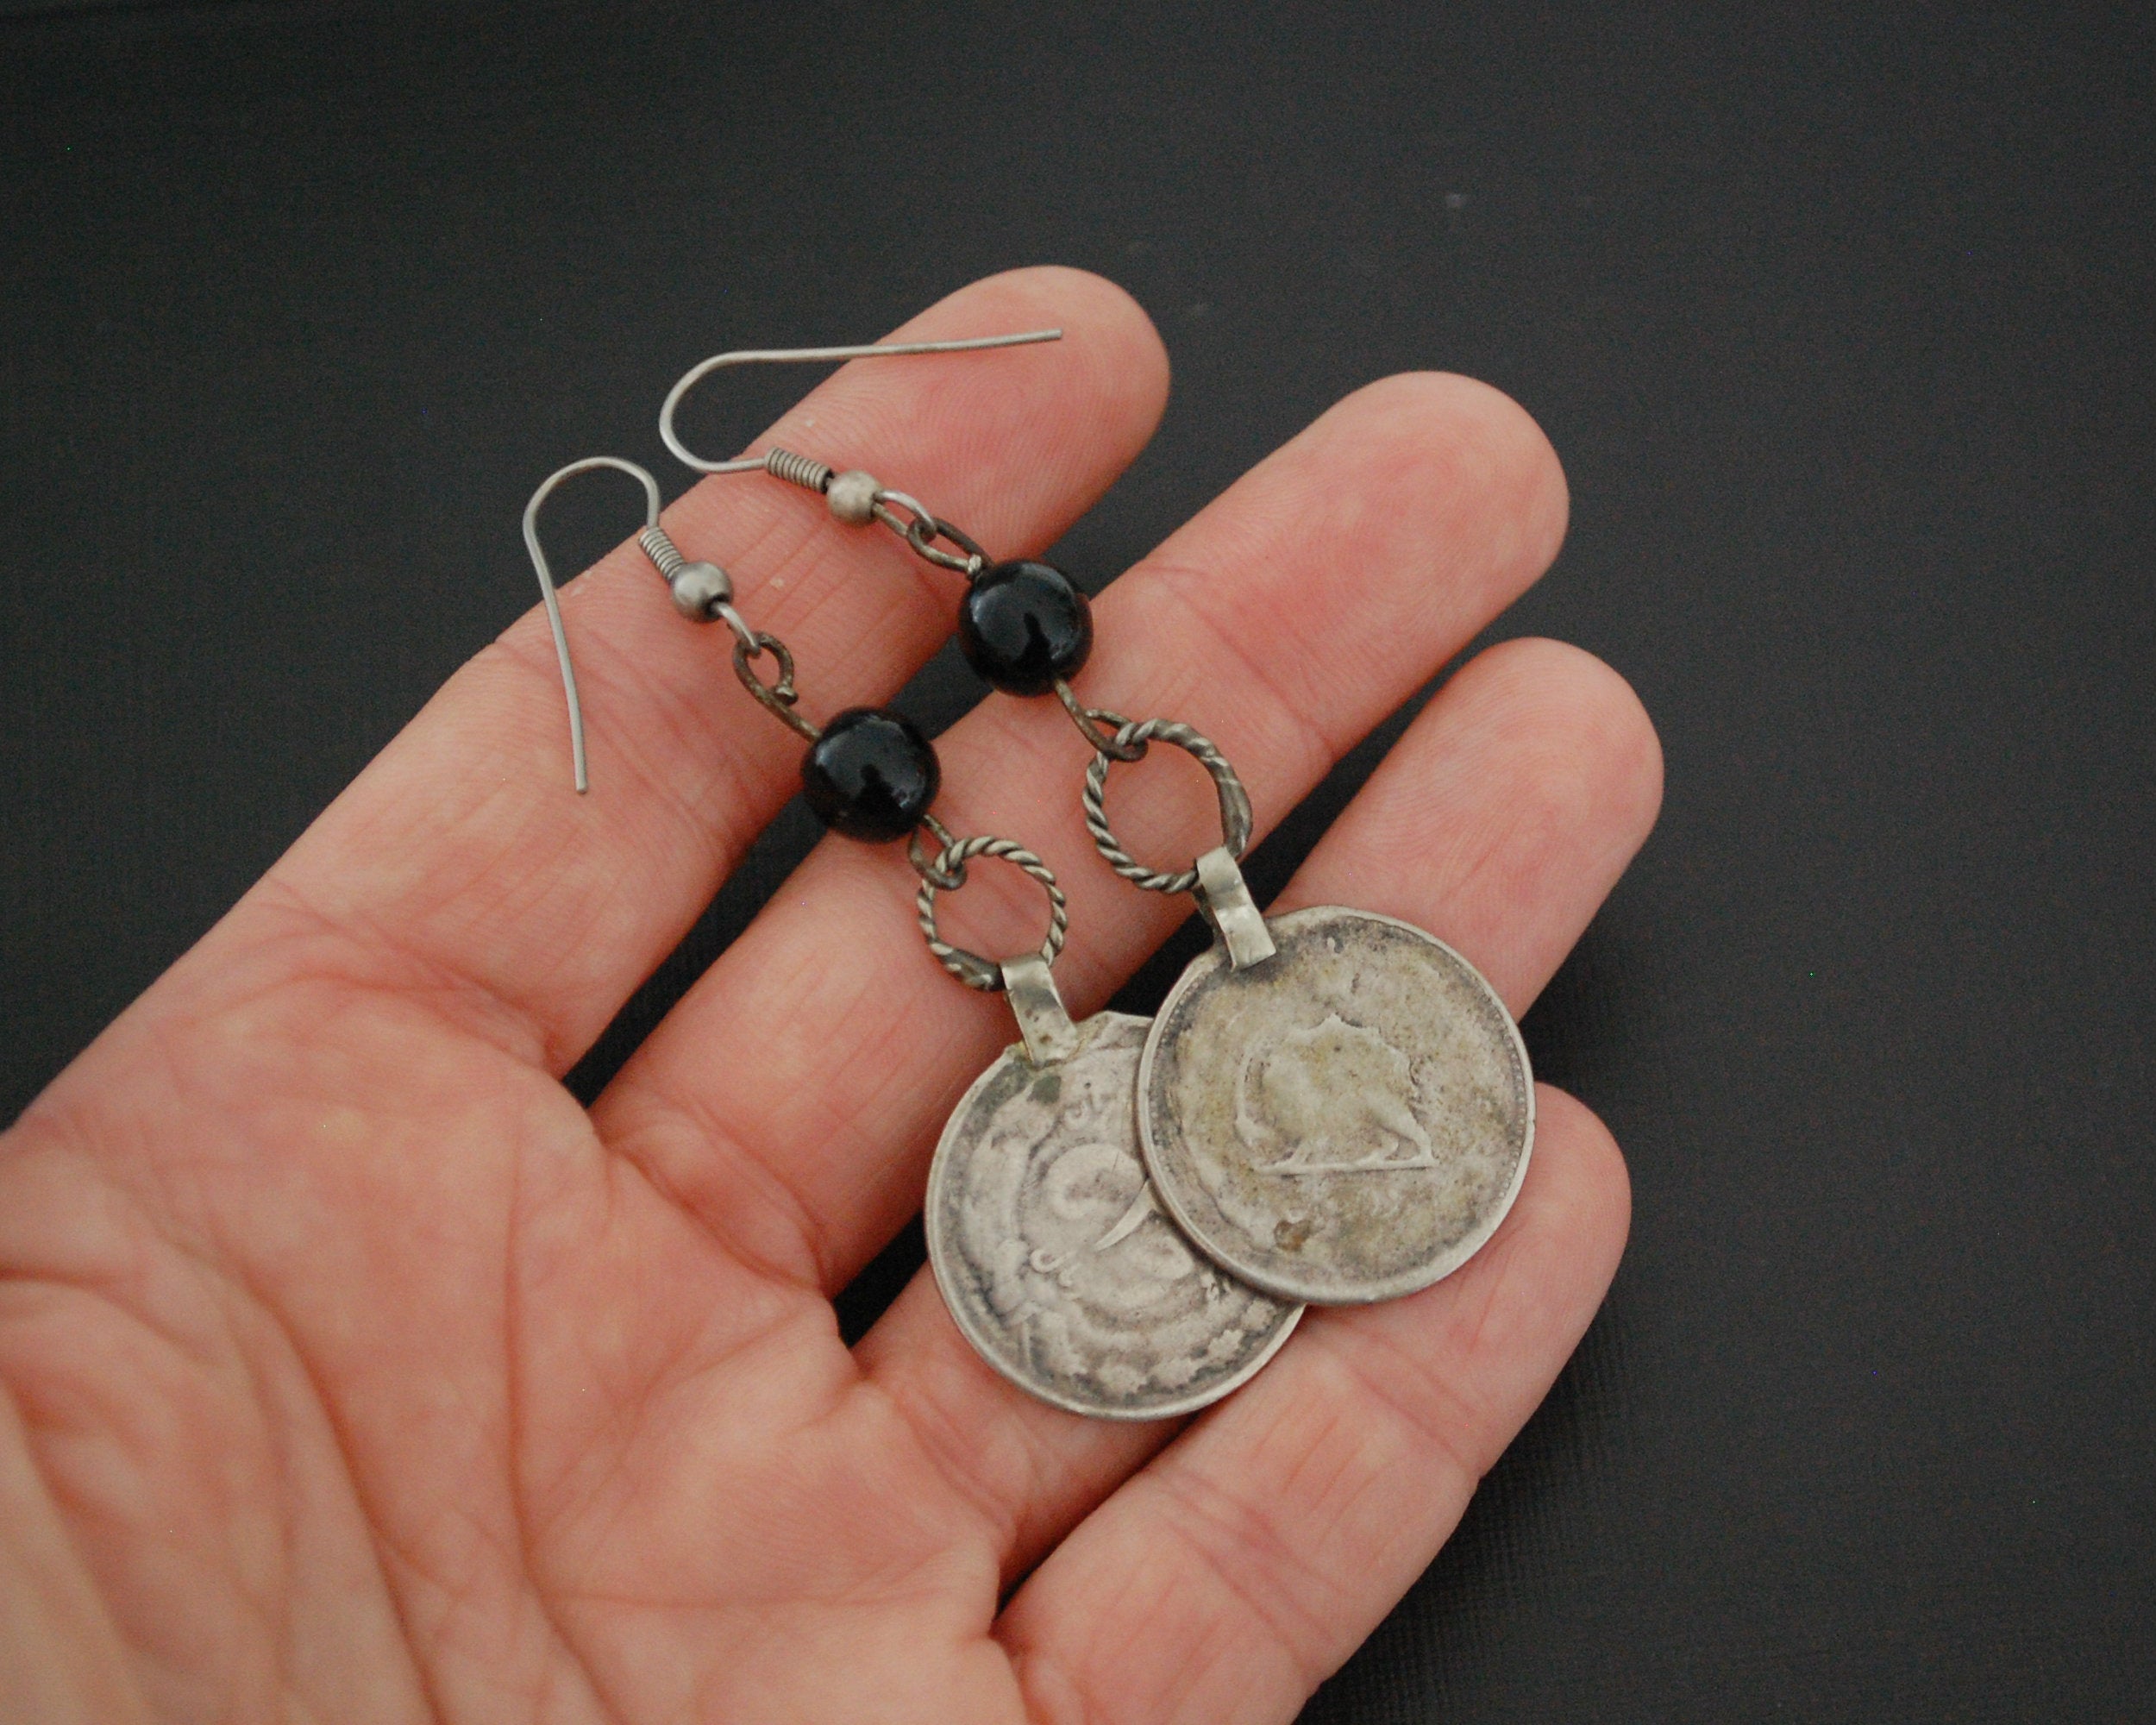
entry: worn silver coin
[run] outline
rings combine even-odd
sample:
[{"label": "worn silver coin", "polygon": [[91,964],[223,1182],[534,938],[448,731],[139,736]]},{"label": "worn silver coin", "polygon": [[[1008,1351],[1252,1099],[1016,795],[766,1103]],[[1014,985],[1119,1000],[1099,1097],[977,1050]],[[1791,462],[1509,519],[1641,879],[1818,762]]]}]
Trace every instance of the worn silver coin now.
[{"label": "worn silver coin", "polygon": [[1044,1067],[1031,1063],[1022,1046],[1011,1047],[968,1090],[945,1128],[931,1168],[924,1216],[930,1258],[946,1303],[967,1339],[990,1364],[1022,1389],[1081,1414],[1138,1420],[1186,1414],[1219,1399],[1252,1377],[1285,1341],[1301,1310],[1243,1284],[1189,1245],[1155,1203],[1138,1152],[1134,1105],[1135,1079],[1150,1021],[1105,1012],[1077,1026],[1077,1052]]},{"label": "worn silver coin", "polygon": [[1267,920],[1275,954],[1238,969],[1218,945],[1189,965],[1162,1007],[1141,1060],[1138,1099],[1143,1154],[1160,1198],[1192,1241],[1238,1276],[1282,1298],[1333,1305],[1399,1296],[1437,1281],[1465,1262],[1494,1233],[1520,1189],[1533,1142],[1533,1087],[1526,1051],[1511,1017],[1488,982],[1460,955],[1422,930],[1374,913],[1319,906]]}]

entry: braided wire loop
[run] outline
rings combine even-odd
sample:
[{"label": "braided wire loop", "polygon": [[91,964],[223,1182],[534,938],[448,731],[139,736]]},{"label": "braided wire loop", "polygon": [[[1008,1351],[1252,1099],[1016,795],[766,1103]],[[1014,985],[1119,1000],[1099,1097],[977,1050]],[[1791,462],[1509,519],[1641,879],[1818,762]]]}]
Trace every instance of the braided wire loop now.
[{"label": "braided wire loop", "polygon": [[[737,678],[761,706],[812,743],[820,738],[820,729],[794,709],[799,695],[794,683],[794,663],[789,649],[776,637],[760,631],[736,637],[731,658]],[[774,656],[780,674],[774,681],[767,684],[752,668],[751,661],[768,653]]]},{"label": "braided wire loop", "polygon": [[[1112,740],[1121,748],[1143,750],[1145,744],[1155,739],[1182,748],[1197,760],[1213,779],[1219,801],[1224,845],[1238,861],[1248,848],[1254,819],[1249,796],[1236,772],[1216,745],[1186,724],[1158,718],[1121,722]],[[1132,858],[1114,835],[1105,810],[1105,787],[1109,767],[1120,757],[1102,750],[1087,767],[1082,799],[1085,823],[1098,851],[1118,875],[1144,889],[1169,894],[1192,891],[1199,880],[1195,868],[1173,874],[1156,871]]]},{"label": "braided wire loop", "polygon": [[[984,856],[1007,860],[1043,886],[1050,904],[1050,924],[1038,955],[1051,965],[1064,944],[1068,923],[1065,896],[1050,869],[1037,856],[1010,839],[977,836],[946,844],[934,862],[935,870],[963,882],[965,863],[972,857]],[[924,869],[917,898],[917,919],[931,951],[948,972],[968,987],[986,992],[1000,992],[1006,986],[1000,964],[943,940],[938,931],[934,906],[939,882]]]}]

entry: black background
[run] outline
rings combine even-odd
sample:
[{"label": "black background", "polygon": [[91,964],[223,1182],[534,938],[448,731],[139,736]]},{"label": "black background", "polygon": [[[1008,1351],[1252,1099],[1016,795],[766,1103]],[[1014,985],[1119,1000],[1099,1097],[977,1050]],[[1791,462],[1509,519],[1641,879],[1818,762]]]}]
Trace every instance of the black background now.
[{"label": "black background", "polygon": [[[1421,1584],[1310,1708],[1316,1721],[2146,1717],[2156,1577],[2149,837],[2156,449],[2152,24],[2133,9],[1802,7],[677,6],[268,5],[69,11],[0,17],[0,755],[1,1118],[11,1113],[230,902],[461,661],[530,602],[516,518],[537,477],[594,449],[664,463],[653,407],[686,363],[723,347],[866,340],[973,275],[1027,261],[1081,264],[1127,284],[1163,328],[1177,378],[1159,438],[1061,555],[1105,577],[1342,393],[1393,369],[1439,366],[1491,380],[1536,414],[1568,465],[1576,524],[1557,569],[1499,628],[1578,641],[1634,681],[1665,740],[1670,792],[1659,833],[1526,1026],[1539,1067],[1607,1117],[1631,1157],[1638,1216],[1615,1290],[1572,1366]],[[587,1090],[770,890],[810,836],[793,810],[576,1081]],[[1272,888],[1370,764],[1367,748],[1261,853],[1257,884]],[[557,561],[573,567],[620,531],[614,496],[560,504]],[[802,380],[776,376],[729,390],[724,424],[743,436]],[[911,698],[941,724],[973,698],[945,659]]]}]

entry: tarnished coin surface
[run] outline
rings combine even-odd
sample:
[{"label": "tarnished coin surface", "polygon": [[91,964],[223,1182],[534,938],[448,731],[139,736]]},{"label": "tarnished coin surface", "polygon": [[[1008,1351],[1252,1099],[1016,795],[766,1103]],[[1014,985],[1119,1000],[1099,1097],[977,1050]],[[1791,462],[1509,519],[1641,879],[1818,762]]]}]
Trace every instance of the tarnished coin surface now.
[{"label": "tarnished coin surface", "polygon": [[1189,1238],[1220,1264],[1279,1297],[1319,1303],[1358,1303],[1398,1296],[1438,1280],[1466,1261],[1498,1226],[1523,1181],[1533,1139],[1533,1089],[1526,1050],[1506,1008],[1478,971],[1438,939],[1394,918],[1320,906],[1268,919],[1275,956],[1237,971],[1218,946],[1192,963],[1163,1004],[1141,1062],[1138,1107],[1143,1151],[1157,1194]]},{"label": "tarnished coin surface", "polygon": [[1007,1050],[963,1096],[943,1132],[931,1170],[924,1219],[931,1260],[945,1302],[967,1339],[997,1371],[1030,1393],[1074,1412],[1109,1418],[1150,1419],[1189,1412],[1221,1397],[1253,1375],[1285,1341],[1301,1310],[1243,1284],[1192,1248],[1156,1204],[1138,1149],[1134,1102],[1136,1075],[1150,1020],[1105,1012],[1080,1025],[1078,1052],[1046,1068],[1032,1065],[1020,1046]]}]

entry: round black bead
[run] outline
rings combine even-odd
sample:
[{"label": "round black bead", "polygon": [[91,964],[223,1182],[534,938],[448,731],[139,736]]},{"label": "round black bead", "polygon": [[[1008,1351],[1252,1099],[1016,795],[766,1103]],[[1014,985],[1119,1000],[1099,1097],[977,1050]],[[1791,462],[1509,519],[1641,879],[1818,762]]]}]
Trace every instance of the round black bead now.
[{"label": "round black bead", "polygon": [[1049,693],[1057,678],[1075,675],[1088,657],[1094,634],[1087,595],[1062,571],[1040,561],[1012,561],[988,565],[973,581],[959,608],[959,640],[964,656],[978,674],[995,688],[1016,695],[1032,696]]},{"label": "round black bead", "polygon": [[940,767],[932,745],[912,721],[891,710],[858,707],[843,710],[830,719],[803,759],[802,775],[806,801],[826,826],[848,837],[875,843],[906,837],[929,809],[940,787]]}]

